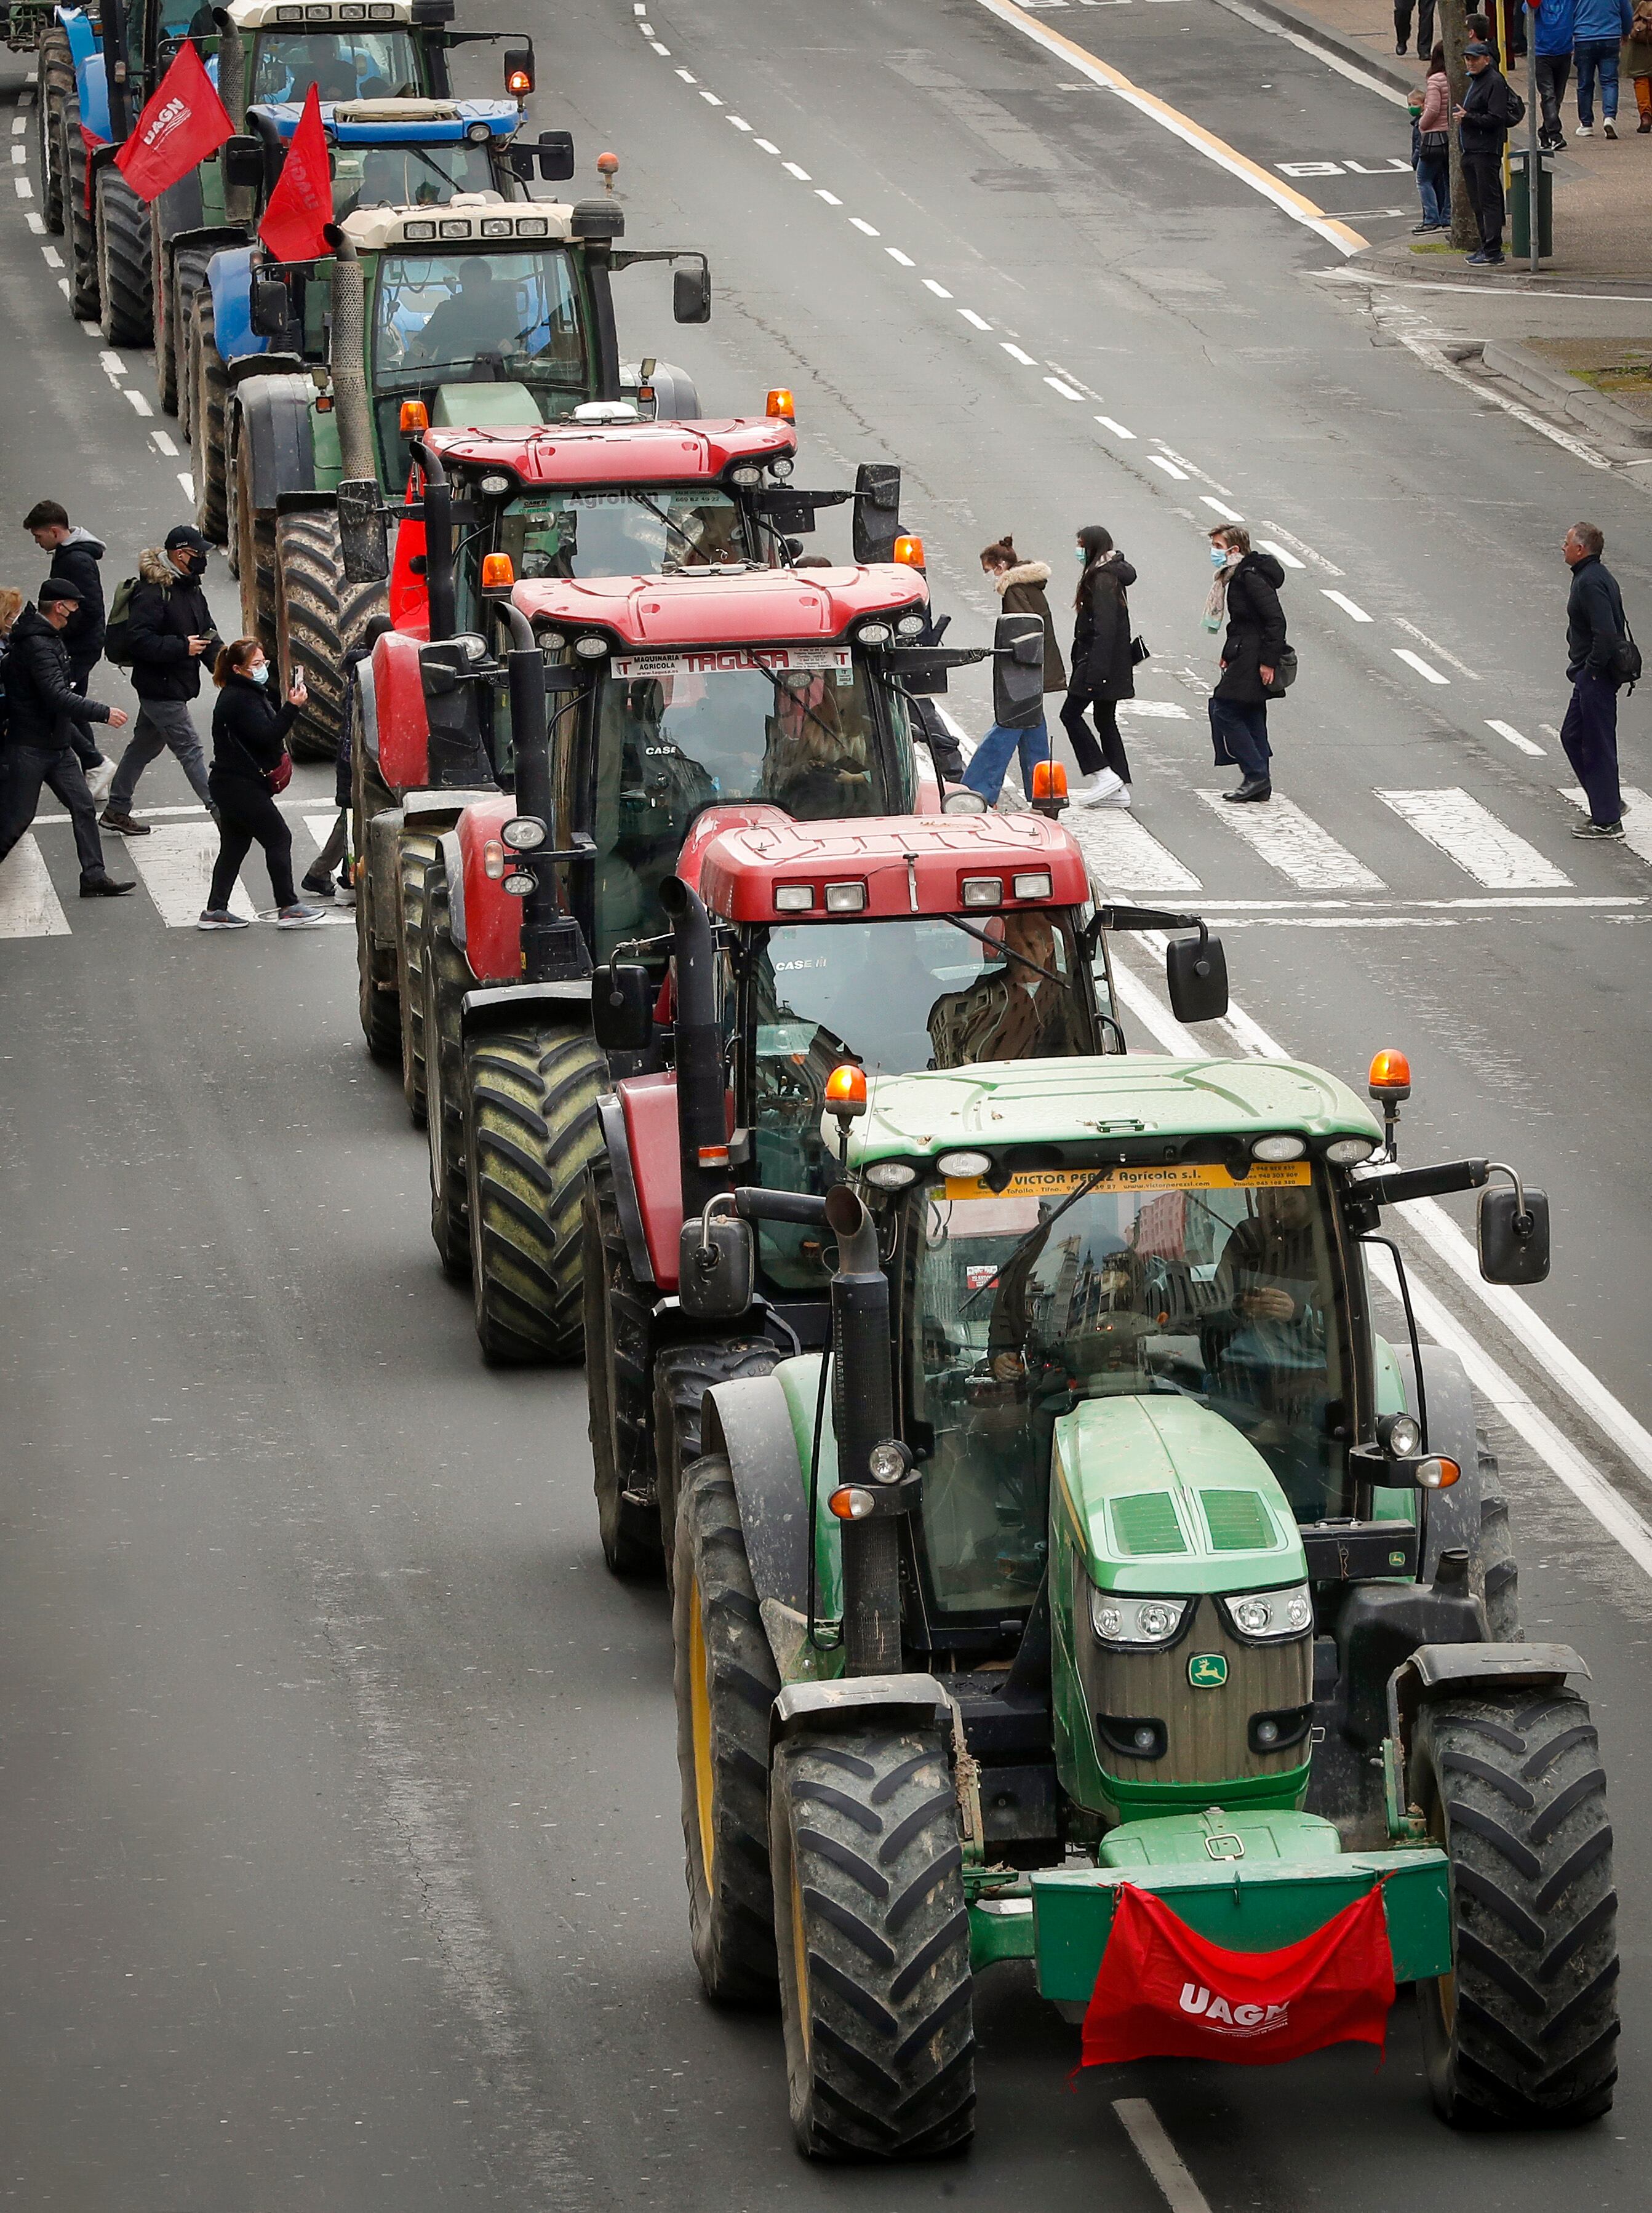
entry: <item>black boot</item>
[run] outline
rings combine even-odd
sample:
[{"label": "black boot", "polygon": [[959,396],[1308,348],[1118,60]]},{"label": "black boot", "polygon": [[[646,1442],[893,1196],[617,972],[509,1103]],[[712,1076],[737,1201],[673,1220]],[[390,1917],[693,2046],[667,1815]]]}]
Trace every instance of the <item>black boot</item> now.
[{"label": "black boot", "polygon": [[1269,801],[1271,796],[1271,786],[1269,779],[1247,777],[1239,787],[1225,792],[1222,795],[1224,801],[1232,803]]},{"label": "black boot", "polygon": [[82,879],[79,888],[81,898],[114,897],[131,893],[136,887],[136,881],[117,880],[106,873],[100,875],[88,876]]}]

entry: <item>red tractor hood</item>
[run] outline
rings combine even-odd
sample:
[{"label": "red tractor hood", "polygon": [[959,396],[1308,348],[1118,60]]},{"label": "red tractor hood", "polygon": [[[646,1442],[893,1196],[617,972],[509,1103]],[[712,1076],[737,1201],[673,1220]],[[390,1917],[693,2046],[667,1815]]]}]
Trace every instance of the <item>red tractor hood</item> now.
[{"label": "red tractor hood", "polygon": [[[864,882],[868,903],[842,920],[971,913],[982,924],[1005,908],[1082,906],[1089,896],[1088,869],[1076,840],[1057,824],[1036,814],[921,815],[841,821],[801,822],[772,808],[711,811],[698,819],[679,867],[715,917],[735,922],[806,921],[825,918],[825,883]],[[813,907],[777,916],[774,895],[777,885],[808,886],[814,893]],[[986,908],[972,909],[963,900],[963,879],[997,879],[1000,896]]]},{"label": "red tractor hood", "polygon": [[927,588],[915,569],[892,564],[869,567],[687,572],[667,576],[521,581],[512,590],[513,603],[533,622],[576,629],[601,627],[620,645],[661,651],[710,647],[741,649],[837,639],[857,619],[925,606]]},{"label": "red tractor hood", "polygon": [[715,480],[736,462],[764,463],[796,454],[796,429],[782,420],[732,418],[701,421],[655,421],[601,425],[553,424],[533,430],[493,433],[480,429],[428,433],[429,448],[453,463],[512,472],[524,486],[694,483]]}]

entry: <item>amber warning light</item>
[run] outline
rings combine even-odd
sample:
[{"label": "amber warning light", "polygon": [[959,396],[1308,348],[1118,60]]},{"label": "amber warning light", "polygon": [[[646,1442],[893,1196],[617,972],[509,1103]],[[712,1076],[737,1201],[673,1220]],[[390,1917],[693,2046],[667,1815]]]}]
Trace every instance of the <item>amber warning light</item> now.
[{"label": "amber warning light", "polygon": [[844,1064],[834,1069],[827,1078],[825,1088],[825,1104],[829,1111],[844,1121],[860,1116],[867,1111],[868,1097],[867,1080],[864,1070],[852,1064]]},{"label": "amber warning light", "polygon": [[765,414],[770,418],[796,423],[795,399],[791,390],[778,387],[769,389],[766,397]]},{"label": "amber warning light", "polygon": [[893,559],[898,564],[907,565],[922,570],[924,566],[924,546],[921,536],[902,535],[896,538],[893,551]]},{"label": "amber warning light", "polygon": [[1058,761],[1046,760],[1035,763],[1033,767],[1030,801],[1034,810],[1053,816],[1068,805],[1068,783],[1064,765]]},{"label": "amber warning light", "polygon": [[514,583],[514,565],[510,555],[495,552],[485,555],[482,563],[481,582],[483,590],[509,589]]},{"label": "amber warning light", "polygon": [[429,429],[428,406],[423,401],[409,400],[401,404],[399,413],[399,428],[402,437],[422,436]]},{"label": "amber warning light", "polygon": [[1411,1078],[1408,1058],[1403,1052],[1386,1048],[1373,1058],[1369,1072],[1369,1088],[1373,1098],[1381,1101],[1405,1100],[1410,1096]]}]

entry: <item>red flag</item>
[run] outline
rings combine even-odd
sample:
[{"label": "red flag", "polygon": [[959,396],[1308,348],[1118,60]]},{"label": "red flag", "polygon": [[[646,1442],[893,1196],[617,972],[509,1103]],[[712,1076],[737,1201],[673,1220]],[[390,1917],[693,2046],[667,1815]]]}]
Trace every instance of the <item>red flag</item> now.
[{"label": "red flag", "polygon": [[182,179],[233,135],[234,126],[192,43],[186,40],[114,159],[133,191],[147,204]]},{"label": "red flag", "polygon": [[319,91],[312,82],[282,170],[259,228],[259,236],[274,260],[280,262],[308,261],[322,257],[329,251],[323,229],[333,222],[333,209],[329,156],[321,119]]},{"label": "red flag", "polygon": [[1380,1885],[1298,1943],[1267,1953],[1234,1952],[1199,1937],[1155,1893],[1120,1884],[1109,1938],[1083,2024],[1082,2065],[1116,2064],[1148,2057],[1213,2058],[1243,2065],[1274,2064],[1342,2041],[1356,2040],[1383,2046],[1395,1985]]}]

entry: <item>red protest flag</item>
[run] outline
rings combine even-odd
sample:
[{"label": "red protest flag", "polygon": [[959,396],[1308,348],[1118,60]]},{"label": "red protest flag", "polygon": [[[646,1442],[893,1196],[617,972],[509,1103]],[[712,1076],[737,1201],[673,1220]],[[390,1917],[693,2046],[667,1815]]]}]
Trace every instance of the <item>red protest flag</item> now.
[{"label": "red protest flag", "polygon": [[1298,1943],[1265,1953],[1235,1952],[1216,1946],[1192,1930],[1159,1897],[1129,1884],[1120,1884],[1108,1941],[1083,2025],[1082,2064],[1116,2064],[1148,2057],[1212,2058],[1244,2065],[1270,2064],[1350,2039],[1383,2046],[1395,1985],[1381,1887],[1376,1887]]},{"label": "red protest flag", "polygon": [[234,134],[234,126],[192,43],[186,40],[114,159],[126,180],[140,198],[149,203],[186,175]]},{"label": "red protest flag", "polygon": [[308,261],[322,257],[329,251],[323,230],[334,221],[329,154],[321,119],[319,91],[312,82],[282,170],[259,228],[259,236],[273,259],[278,262]]}]

